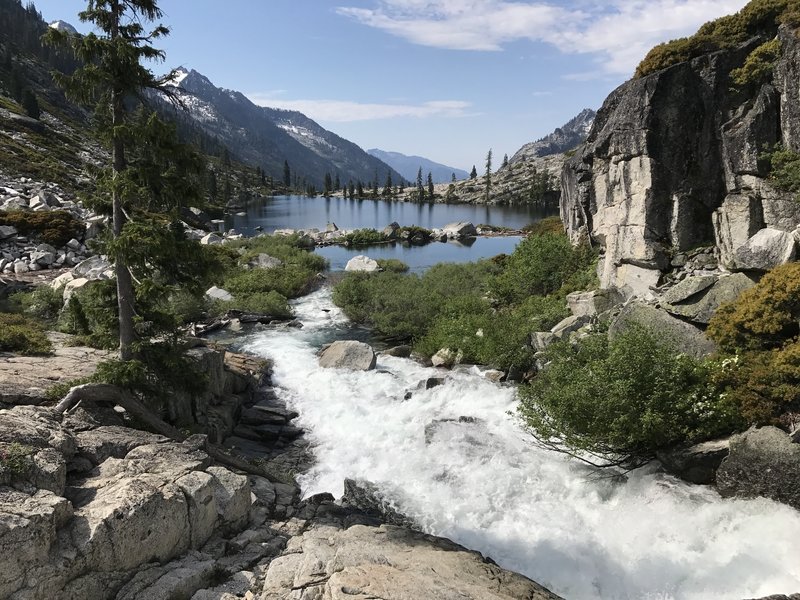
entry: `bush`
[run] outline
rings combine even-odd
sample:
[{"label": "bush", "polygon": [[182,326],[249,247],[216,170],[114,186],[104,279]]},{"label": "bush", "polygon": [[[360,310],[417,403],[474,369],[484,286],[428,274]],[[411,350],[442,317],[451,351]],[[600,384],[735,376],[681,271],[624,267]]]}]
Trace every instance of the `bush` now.
[{"label": "bush", "polygon": [[268,292],[259,292],[248,295],[241,298],[236,297],[232,302],[224,303],[220,306],[225,310],[235,309],[248,313],[267,315],[277,318],[289,318],[293,315],[287,300],[283,295],[273,290]]},{"label": "bush", "polygon": [[365,228],[356,230],[345,235],[344,240],[344,244],[351,246],[364,246],[382,243],[387,241],[388,239],[383,233],[374,229],[369,229]]},{"label": "bush", "polygon": [[405,263],[397,259],[377,259],[377,262],[380,268],[384,271],[392,272],[397,273],[404,273],[409,271],[409,266]]},{"label": "bush", "polygon": [[100,280],[91,282],[75,292],[65,306],[59,318],[59,330],[77,336],[79,342],[94,347],[104,349],[114,349],[118,347],[119,341],[119,329],[116,287],[115,280]]},{"label": "bush", "polygon": [[551,216],[527,225],[523,229],[524,232],[530,235],[559,234],[564,234],[564,226],[559,216]]},{"label": "bush", "polygon": [[776,148],[759,156],[759,160],[765,167],[768,173],[771,182],[778,190],[793,192],[800,192],[800,154],[779,145]]},{"label": "bush", "polygon": [[587,245],[573,246],[564,234],[545,233],[540,235],[531,235],[521,242],[506,262],[503,272],[491,281],[491,291],[498,300],[506,304],[517,303],[532,295],[544,296],[555,292],[568,293],[593,284],[596,255]]},{"label": "bush", "polygon": [[[282,261],[284,265],[299,267],[316,273],[324,270],[327,266],[327,261],[321,256],[310,251],[305,238],[296,234],[289,236],[260,236],[228,245],[232,251],[244,250],[240,259],[242,263],[247,263],[262,253],[267,254]],[[313,251],[313,242],[311,248]]]},{"label": "bush", "polygon": [[736,46],[746,41],[752,36],[760,34],[771,38],[776,35],[779,22],[783,22],[795,27],[800,23],[800,9],[794,0],[753,0],[736,14],[724,17],[704,24],[694,36],[674,40],[656,46],[649,52],[636,69],[635,77],[642,77],[657,71],[711,52]]},{"label": "bush", "polygon": [[11,305],[19,309],[19,311],[36,318],[40,320],[51,322],[57,318],[63,305],[63,288],[54,289],[46,285],[38,287],[31,291],[14,293],[10,298]]},{"label": "bush", "polygon": [[734,353],[743,350],[768,350],[782,347],[787,341],[800,334],[800,263],[790,263],[778,267],[766,274],[756,286],[745,291],[734,301],[721,306],[711,319],[706,334],[725,351]]},{"label": "bush", "polygon": [[83,233],[84,228],[81,222],[70,213],[66,211],[44,211],[40,212],[18,211],[0,211],[0,225],[7,225],[15,227],[21,234],[38,239],[57,248],[64,246],[69,240],[80,237]]},{"label": "bush", "polygon": [[0,351],[19,353],[25,355],[46,355],[52,353],[52,345],[41,326],[37,321],[18,314],[0,313]]},{"label": "bush", "polygon": [[254,294],[275,291],[288,298],[295,298],[310,292],[315,286],[317,272],[307,269],[300,265],[285,264],[279,267],[271,269],[259,269],[237,270],[227,276],[224,282],[223,287],[237,297],[243,298]]},{"label": "bush", "polygon": [[734,407],[746,425],[779,425],[781,416],[786,413],[800,411],[800,342],[793,341],[781,348],[760,352],[745,352],[739,355],[721,360],[719,366],[712,374],[712,380],[721,395]]},{"label": "bush", "polygon": [[13,477],[22,477],[27,473],[33,464],[32,456],[35,452],[34,448],[15,442],[8,444],[0,444],[0,476],[5,472],[10,474]]},{"label": "bush", "polygon": [[769,80],[772,74],[775,62],[780,57],[781,51],[781,45],[779,39],[774,39],[761,45],[751,52],[746,59],[744,64],[741,68],[735,69],[731,72],[731,78],[736,85],[741,86],[759,86]]},{"label": "bush", "polygon": [[565,342],[553,344],[546,352],[546,359],[551,362],[530,384],[520,389],[520,414],[539,441],[550,448],[576,455],[603,466],[620,465],[635,467],[652,458],[657,450],[677,444],[696,441],[731,431],[739,425],[738,417],[725,399],[715,395],[708,383],[708,367],[674,350],[642,327],[633,327],[610,341],[604,334],[596,334],[584,339],[576,348]]}]

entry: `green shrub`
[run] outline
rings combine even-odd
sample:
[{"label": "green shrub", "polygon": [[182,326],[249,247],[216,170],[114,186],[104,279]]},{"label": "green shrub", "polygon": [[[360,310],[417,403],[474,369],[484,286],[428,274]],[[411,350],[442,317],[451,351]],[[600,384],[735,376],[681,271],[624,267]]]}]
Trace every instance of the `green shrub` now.
[{"label": "green shrub", "polygon": [[115,280],[101,280],[90,282],[80,289],[75,291],[61,313],[59,319],[59,330],[77,336],[79,342],[93,347],[105,349],[114,349],[118,347],[119,341],[119,329],[116,287]]},{"label": "green shrub", "polygon": [[790,263],[775,268],[764,276],[756,286],[742,292],[736,300],[721,306],[713,316],[707,330],[707,335],[725,351],[734,353],[743,350],[768,350],[782,347],[787,341],[800,334],[800,263]]},{"label": "green shrub", "polygon": [[720,360],[718,368],[712,373],[712,380],[719,393],[728,403],[734,407],[746,425],[780,425],[780,418],[784,413],[800,411],[800,342],[793,341],[780,348],[764,351],[747,351],[736,356]]},{"label": "green shrub", "polygon": [[63,305],[63,288],[54,289],[46,285],[37,287],[31,291],[14,293],[10,298],[11,305],[17,307],[21,312],[41,320],[51,322],[57,318]]},{"label": "green shrub", "polygon": [[744,64],[741,68],[735,69],[731,72],[731,79],[737,86],[760,85],[768,81],[772,74],[775,63],[780,56],[781,52],[781,44],[778,39],[774,39],[759,46],[750,53],[746,59]]},{"label": "green shrub", "polygon": [[559,216],[550,216],[525,226],[523,230],[526,234],[535,236],[539,235],[550,234],[558,235],[564,233],[564,226]]},{"label": "green shrub", "polygon": [[794,27],[800,25],[800,11],[795,0],[753,0],[737,13],[704,24],[695,35],[670,41],[656,46],[649,52],[636,69],[635,77],[642,77],[657,71],[711,52],[736,46],[759,34],[772,38],[777,32],[778,24],[782,22]]},{"label": "green shrub", "polygon": [[299,267],[315,273],[322,271],[327,267],[327,261],[321,256],[308,250],[306,239],[295,234],[290,236],[259,236],[227,245],[231,251],[244,250],[240,259],[242,263],[247,263],[262,253],[267,254],[282,261],[284,265]]},{"label": "green shrub", "polygon": [[388,237],[381,232],[374,229],[364,228],[366,229],[358,229],[345,235],[343,242],[347,245],[352,246],[364,246],[382,243],[388,241]]},{"label": "green shrub", "polygon": [[771,182],[777,189],[790,192],[800,192],[800,154],[779,145],[772,150],[760,155],[759,158],[760,163],[766,168]]},{"label": "green shrub", "polygon": [[409,271],[409,266],[405,263],[397,259],[377,259],[377,262],[380,268],[384,271],[399,273],[405,273]]},{"label": "green shrub", "polygon": [[652,458],[657,450],[677,444],[696,441],[731,431],[740,425],[736,412],[725,399],[715,395],[708,381],[708,367],[678,352],[643,328],[633,327],[611,340],[601,333],[589,336],[576,347],[564,342],[553,344],[546,352],[546,359],[551,362],[530,384],[520,389],[520,414],[538,439],[545,445],[607,466],[614,464],[634,467]]},{"label": "green shrub", "polygon": [[491,292],[501,302],[507,304],[517,303],[532,295],[544,296],[556,292],[566,293],[577,290],[593,282],[593,273],[596,256],[594,252],[585,245],[573,246],[564,234],[545,233],[540,235],[530,235],[518,245],[513,254],[508,257],[502,273],[491,281]]},{"label": "green shrub", "polygon": [[286,264],[272,269],[257,269],[237,270],[228,274],[224,282],[223,287],[237,297],[243,298],[253,294],[275,291],[288,298],[296,298],[312,291],[317,282],[317,271],[310,270],[300,265]]},{"label": "green shrub", "polygon": [[32,457],[34,450],[32,447],[21,444],[17,442],[13,442],[8,444],[0,443],[0,474],[7,472],[13,477],[22,477],[28,472],[33,464]]},{"label": "green shrub", "polygon": [[0,313],[0,351],[19,353],[25,355],[46,355],[52,353],[52,345],[38,321],[19,314]]},{"label": "green shrub", "polygon": [[79,238],[82,234],[84,229],[83,224],[70,213],[66,211],[44,211],[40,212],[18,211],[0,211],[0,225],[13,226],[23,235],[38,239],[55,247],[61,247],[74,238]]},{"label": "green shrub", "polygon": [[278,318],[290,318],[293,314],[286,298],[275,290],[267,292],[258,292],[244,296],[241,298],[235,297],[232,302],[223,303],[222,307],[226,310],[234,309],[249,313],[268,315]]}]

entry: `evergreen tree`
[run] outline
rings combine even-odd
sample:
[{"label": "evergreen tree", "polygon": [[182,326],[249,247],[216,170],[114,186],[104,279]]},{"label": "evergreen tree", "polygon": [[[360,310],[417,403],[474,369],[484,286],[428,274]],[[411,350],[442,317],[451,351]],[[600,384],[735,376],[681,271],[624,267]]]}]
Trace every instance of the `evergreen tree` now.
[{"label": "evergreen tree", "polygon": [[333,188],[333,183],[331,175],[329,172],[326,172],[324,179],[324,196],[326,197],[330,196],[330,194]]},{"label": "evergreen tree", "polygon": [[487,154],[486,161],[485,189],[485,199],[488,204],[490,196],[491,182],[492,156],[492,149],[490,148]]},{"label": "evergreen tree", "polygon": [[283,176],[283,180],[284,184],[288,189],[291,185],[291,174],[289,165],[288,160],[284,160]]},{"label": "evergreen tree", "polygon": [[208,191],[209,197],[212,202],[216,202],[218,195],[218,184],[216,174],[214,170],[209,170],[208,181]]},{"label": "evergreen tree", "polygon": [[349,197],[351,200],[355,198],[355,186],[352,180],[350,180],[348,186]]},{"label": "evergreen tree", "polygon": [[403,180],[402,177],[399,183],[399,187],[398,191],[401,195],[402,194],[404,193],[405,183],[404,178]]},{"label": "evergreen tree", "polygon": [[83,37],[71,36],[52,29],[48,33],[48,39],[54,43],[70,42],[75,53],[85,64],[69,76],[57,76],[57,80],[65,86],[69,94],[79,101],[87,102],[100,95],[100,110],[107,118],[101,132],[111,147],[111,183],[112,225],[114,242],[111,254],[114,260],[119,315],[119,348],[121,361],[133,359],[136,339],[134,320],[136,313],[133,280],[122,240],[127,219],[125,205],[131,200],[128,196],[132,190],[125,151],[135,145],[135,133],[127,126],[130,120],[125,101],[130,97],[140,97],[144,88],[159,89],[164,81],[156,79],[152,72],[141,65],[142,61],[163,61],[164,53],[150,44],[169,33],[166,27],[158,24],[151,32],[145,32],[143,24],[161,19],[162,13],[155,0],[92,0],[79,16],[82,22],[91,22],[100,35],[93,32]]},{"label": "evergreen tree", "polygon": [[427,178],[428,196],[431,201],[433,201],[434,197],[434,183],[432,178],[432,174],[433,173],[429,172]]},{"label": "evergreen tree", "polygon": [[383,196],[387,198],[391,198],[393,193],[392,188],[393,185],[392,180],[391,173],[387,171],[387,176],[385,184],[383,191]]},{"label": "evergreen tree", "polygon": [[420,166],[418,170],[416,185],[417,197],[418,202],[424,200],[424,191],[423,178],[422,167]]},{"label": "evergreen tree", "polygon": [[371,197],[374,198],[378,198],[379,192],[378,184],[377,179],[377,172],[376,174],[376,178],[373,180],[372,185]]},{"label": "evergreen tree", "polygon": [[505,153],[503,159],[502,163],[501,168],[505,168],[507,167],[509,162],[508,155],[506,154]]},{"label": "evergreen tree", "polygon": [[470,179],[474,180],[475,179],[477,178],[477,171],[475,166],[474,164],[470,173]]},{"label": "evergreen tree", "polygon": [[455,173],[453,172],[451,175],[451,182],[453,182],[453,183],[457,181]]},{"label": "evergreen tree", "polygon": [[27,89],[23,92],[21,104],[27,115],[27,116],[38,120],[41,113],[39,105],[36,96],[30,89]]},{"label": "evergreen tree", "polygon": [[356,192],[356,197],[360,199],[364,197],[364,188],[362,183],[360,179],[359,179],[357,183]]},{"label": "evergreen tree", "polygon": [[334,185],[334,191],[339,191],[341,188],[340,178],[338,172],[337,172],[335,176]]}]

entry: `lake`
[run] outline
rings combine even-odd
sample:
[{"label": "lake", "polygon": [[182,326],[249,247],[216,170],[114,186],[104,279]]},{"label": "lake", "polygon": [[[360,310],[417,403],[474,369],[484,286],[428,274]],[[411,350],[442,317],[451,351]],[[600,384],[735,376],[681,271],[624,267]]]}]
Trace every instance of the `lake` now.
[{"label": "lake", "polygon": [[469,221],[476,225],[487,224],[518,229],[552,214],[530,206],[496,206],[457,204],[423,204],[385,201],[381,200],[353,200],[336,197],[275,196],[261,201],[248,203],[243,215],[230,215],[226,217],[226,228],[233,228],[246,235],[255,235],[257,226],[267,233],[280,229],[324,229],[328,223],[334,223],[341,229],[371,228],[382,229],[392,222],[405,226],[415,225],[429,229],[440,228],[449,223],[461,221]]},{"label": "lake", "polygon": [[[233,228],[246,235],[255,235],[261,231],[270,233],[278,229],[324,229],[328,223],[334,223],[341,229],[354,229],[363,228],[382,229],[392,222],[405,226],[415,225],[430,229],[440,228],[449,223],[461,221],[519,229],[553,214],[531,206],[497,206],[454,204],[423,204],[396,202],[381,200],[353,200],[336,197],[277,196],[261,201],[249,203],[241,215],[226,216],[226,228]],[[317,252],[329,260],[332,271],[341,271],[353,256],[364,254],[372,258],[395,258],[407,263],[412,271],[420,272],[439,262],[472,262],[504,253],[510,254],[522,238],[517,236],[480,238],[459,242],[452,241],[445,243],[435,242],[422,246],[411,246],[401,243],[355,248],[332,246],[317,248]]]}]

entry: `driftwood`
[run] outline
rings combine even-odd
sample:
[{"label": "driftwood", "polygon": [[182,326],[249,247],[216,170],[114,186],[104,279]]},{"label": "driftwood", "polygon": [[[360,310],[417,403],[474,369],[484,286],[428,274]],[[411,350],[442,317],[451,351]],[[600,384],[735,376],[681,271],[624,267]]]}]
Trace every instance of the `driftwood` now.
[{"label": "driftwood", "polygon": [[[122,407],[134,418],[156,433],[178,442],[183,442],[187,438],[179,430],[165,422],[142,403],[131,393],[115,385],[100,383],[89,383],[72,387],[68,393],[52,410],[61,416],[81,402],[111,402]],[[263,465],[255,465],[239,457],[229,454],[219,447],[209,442],[203,450],[218,463],[247,473],[264,477],[274,483],[294,484],[293,478],[287,474],[282,473]]]}]

